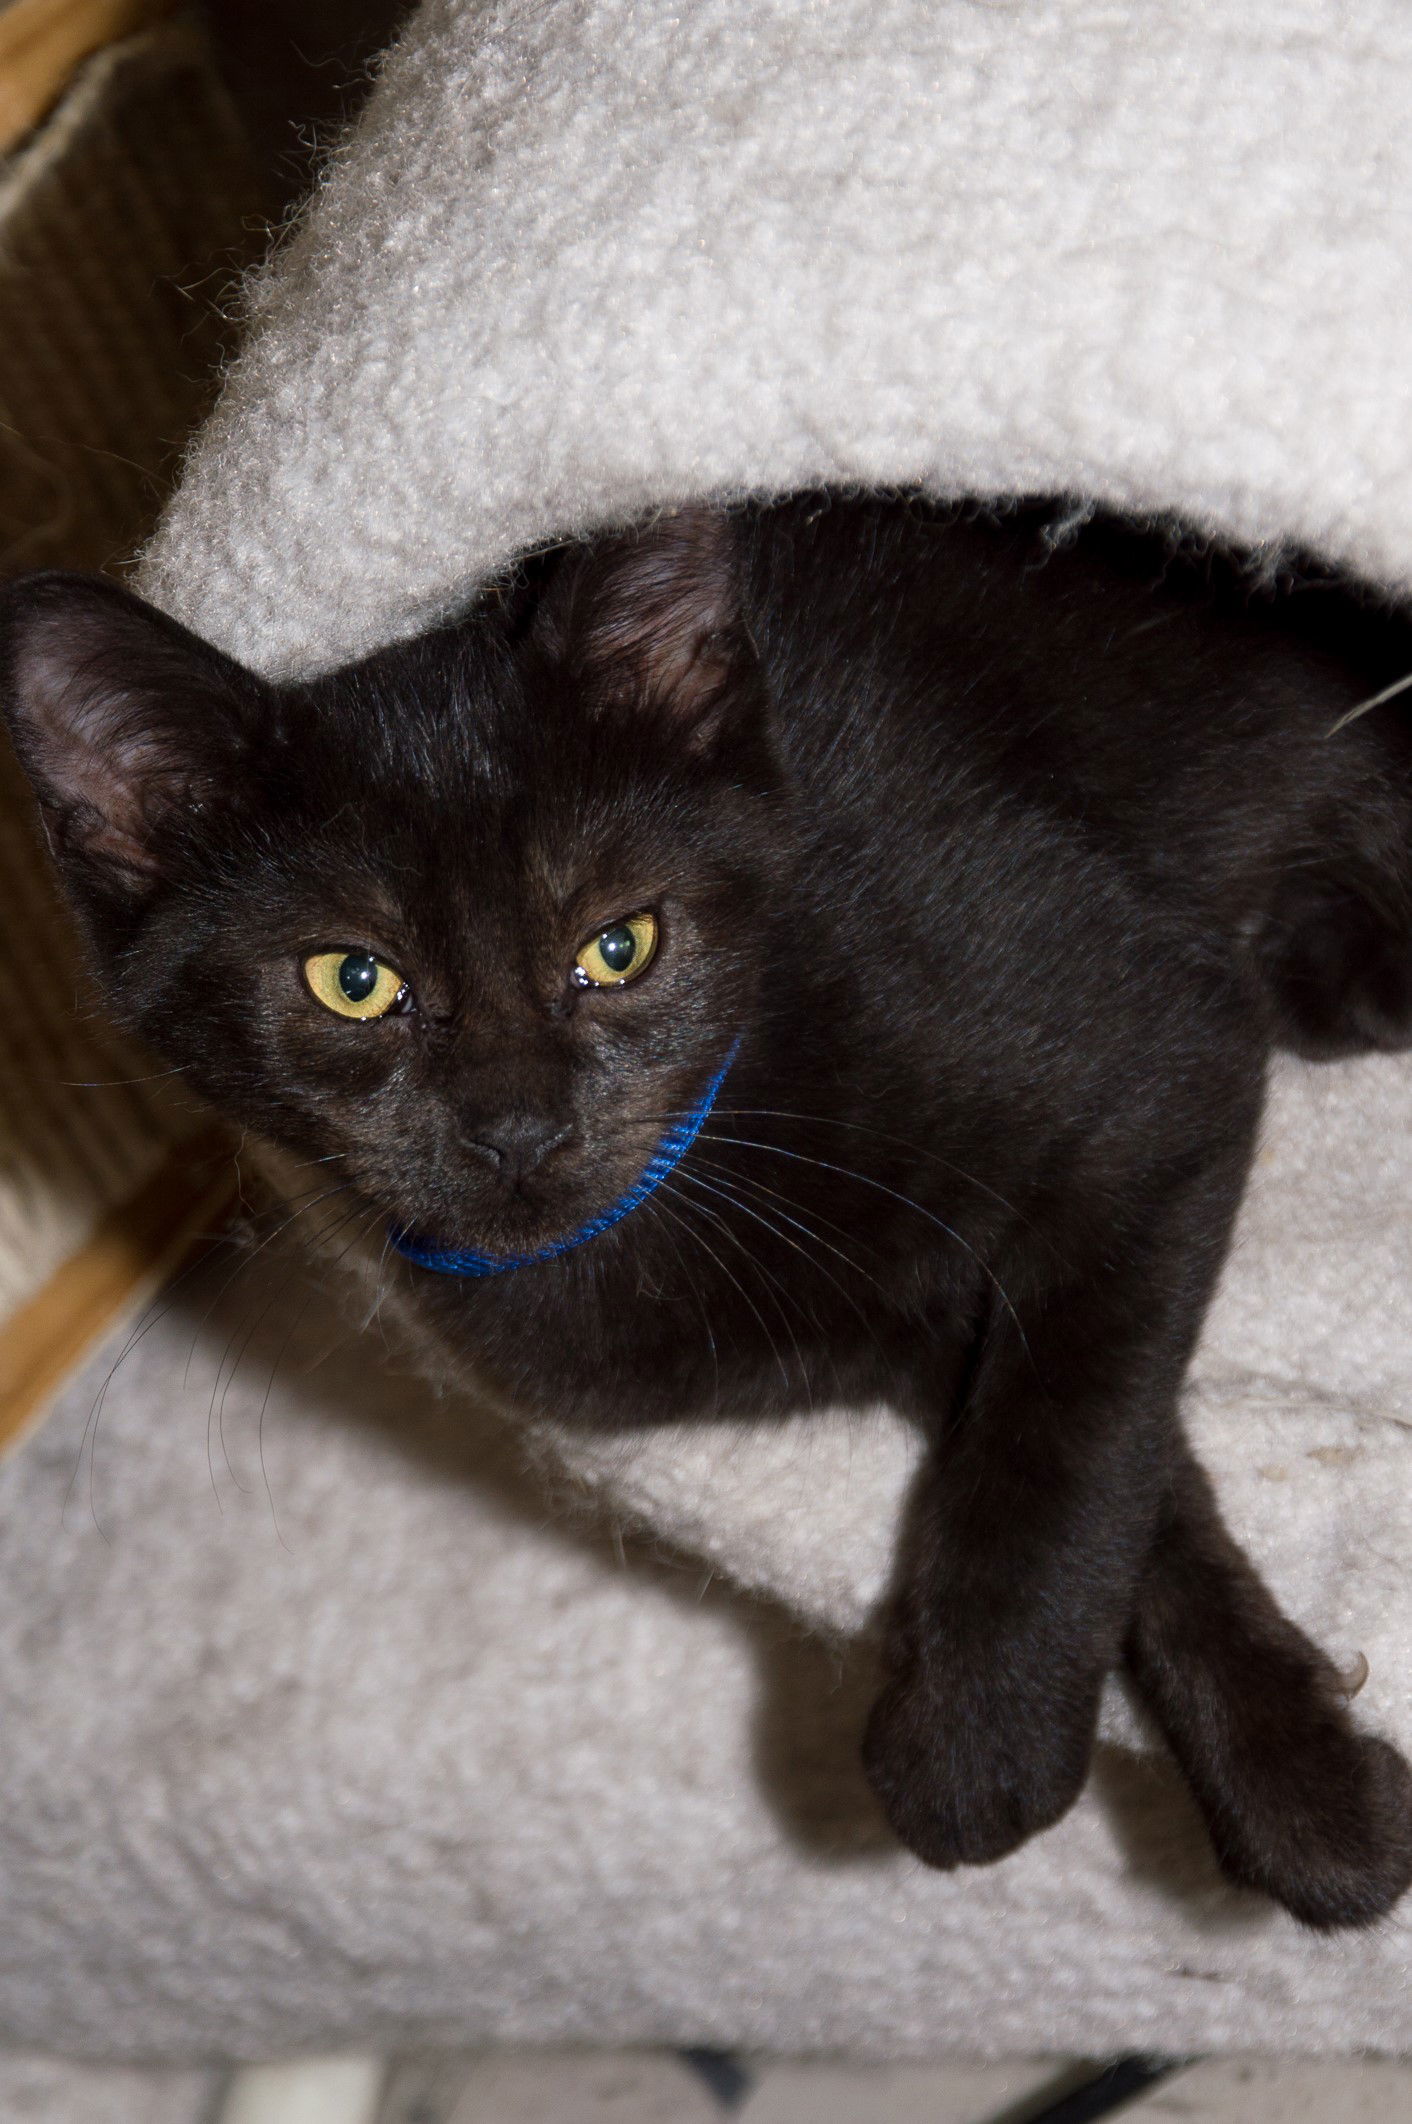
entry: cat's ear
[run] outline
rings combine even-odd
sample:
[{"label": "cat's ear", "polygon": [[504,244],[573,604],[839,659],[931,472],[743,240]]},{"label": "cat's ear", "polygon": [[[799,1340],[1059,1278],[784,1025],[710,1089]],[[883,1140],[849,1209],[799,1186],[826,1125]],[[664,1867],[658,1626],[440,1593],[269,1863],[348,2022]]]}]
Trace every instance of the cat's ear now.
[{"label": "cat's ear", "polygon": [[565,666],[594,700],[638,708],[670,721],[691,751],[709,752],[728,728],[759,703],[759,672],[743,617],[735,522],[726,510],[694,506],[666,513],[634,531],[603,541],[561,568],[536,617],[531,638],[554,662]]},{"label": "cat's ear", "polygon": [[96,577],[50,573],[22,579],[0,594],[0,702],[15,749],[38,798],[51,845],[79,899],[140,903],[158,888],[173,829],[211,801],[231,795],[241,754],[248,748],[258,682],[209,646],[120,587]]}]

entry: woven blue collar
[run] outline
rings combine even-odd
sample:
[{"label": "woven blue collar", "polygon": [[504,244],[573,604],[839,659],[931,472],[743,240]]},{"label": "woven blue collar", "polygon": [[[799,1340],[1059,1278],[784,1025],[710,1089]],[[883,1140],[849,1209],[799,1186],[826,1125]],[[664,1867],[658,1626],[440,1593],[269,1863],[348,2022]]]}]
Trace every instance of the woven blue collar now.
[{"label": "woven blue collar", "polygon": [[583,1245],[626,1217],[653,1193],[691,1147],[708,1116],[741,1044],[737,1037],[697,1105],[668,1131],[634,1184],[618,1200],[575,1231],[533,1252],[518,1255],[498,1256],[473,1251],[440,1251],[419,1241],[411,1229],[392,1230],[391,1239],[398,1252],[417,1265],[444,1274],[466,1277],[484,1277],[550,1261]]}]

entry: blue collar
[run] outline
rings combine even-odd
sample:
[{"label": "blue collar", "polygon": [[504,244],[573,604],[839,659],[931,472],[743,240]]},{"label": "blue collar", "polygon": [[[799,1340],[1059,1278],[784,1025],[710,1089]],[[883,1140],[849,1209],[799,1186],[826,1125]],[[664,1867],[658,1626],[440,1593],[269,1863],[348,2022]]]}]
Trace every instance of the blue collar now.
[{"label": "blue collar", "polygon": [[632,1187],[614,1203],[572,1233],[530,1253],[500,1257],[473,1251],[439,1251],[420,1242],[409,1228],[392,1230],[392,1244],[403,1256],[419,1266],[445,1274],[466,1277],[486,1277],[549,1261],[583,1245],[626,1217],[654,1192],[691,1147],[709,1114],[741,1044],[738,1036],[695,1108],[669,1130]]}]

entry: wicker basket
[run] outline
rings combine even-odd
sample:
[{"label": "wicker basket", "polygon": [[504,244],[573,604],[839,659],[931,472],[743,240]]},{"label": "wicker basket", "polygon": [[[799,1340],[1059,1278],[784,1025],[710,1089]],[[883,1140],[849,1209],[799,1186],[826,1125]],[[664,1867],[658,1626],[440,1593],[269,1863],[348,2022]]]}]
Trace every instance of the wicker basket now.
[{"label": "wicker basket", "polygon": [[[219,298],[263,239],[255,169],[239,124],[196,24],[180,17],[107,47],[85,60],[51,112],[0,165],[0,575],[49,566],[121,569],[153,522],[186,438],[208,407],[227,330]],[[98,1244],[110,1293],[159,1266],[210,1190],[210,1124],[194,1101],[119,1038],[94,1007],[36,835],[32,802],[9,751],[0,752],[0,1049],[0,1324],[0,1440],[29,1413],[37,1380],[34,1318],[55,1332],[54,1277],[78,1268],[82,1320],[60,1304],[59,1334],[77,1349],[105,1320],[85,1251]]]}]

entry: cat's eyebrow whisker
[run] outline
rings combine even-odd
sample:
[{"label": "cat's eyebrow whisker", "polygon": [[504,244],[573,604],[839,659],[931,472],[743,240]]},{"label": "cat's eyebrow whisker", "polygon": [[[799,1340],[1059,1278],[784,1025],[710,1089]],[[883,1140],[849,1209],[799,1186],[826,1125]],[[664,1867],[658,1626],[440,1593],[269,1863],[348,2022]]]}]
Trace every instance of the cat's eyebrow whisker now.
[{"label": "cat's eyebrow whisker", "polygon": [[[683,1170],[680,1177],[694,1185],[705,1188],[751,1218],[776,1239],[793,1248],[813,1271],[827,1281],[856,1315],[876,1349],[881,1353],[882,1347],[878,1337],[876,1325],[865,1310],[832,1272],[808,1254],[806,1250],[780,1230],[768,1217],[743,1200],[729,1188],[719,1187],[704,1179],[699,1172]],[[837,1391],[842,1399],[844,1391],[836,1354],[830,1346],[828,1353]],[[805,1309],[801,1301],[796,1298],[795,1302],[811,1327],[817,1332],[819,1324],[816,1316]],[[797,1225],[809,1237],[818,1238],[802,1225]],[[810,1375],[801,1357],[806,1383]],[[813,1405],[812,1383],[810,1383],[810,1405]],[[849,1260],[848,1266],[857,1267]],[[763,1273],[763,1264],[757,1263]]]},{"label": "cat's eyebrow whisker", "polygon": [[[224,1511],[211,1454],[211,1428],[215,1419],[226,1468],[238,1490],[247,1490],[234,1471],[225,1443],[224,1420],[226,1401],[245,1353],[258,1330],[280,1299],[277,1292],[248,1325],[222,1390],[222,1377],[240,1329],[236,1328],[229,1337],[216,1368],[207,1415],[207,1457],[212,1489],[220,1511]],[[287,1232],[302,1214],[346,1191],[353,1184],[348,1180],[297,1210],[248,1254],[243,1254],[216,1293],[195,1329],[182,1382],[189,1385],[191,1363],[203,1330],[244,1271],[250,1268],[257,1255]],[[356,1203],[324,1238],[336,1237],[358,1212]]]},{"label": "cat's eyebrow whisker", "polygon": [[[238,1489],[249,1495],[249,1486],[241,1482],[234,1470],[226,1447],[224,1421],[226,1403],[246,1351],[270,1314],[275,1310],[283,1294],[277,1291],[247,1328],[223,1388],[220,1381],[235,1338],[228,1342],[217,1370],[208,1411],[207,1438],[208,1463],[219,1507],[221,1503],[210,1456],[211,1415],[215,1413],[221,1450],[228,1473]],[[282,1546],[288,1549],[279,1523],[263,1452],[265,1418],[279,1367],[298,1327],[307,1312],[312,1297],[306,1296],[285,1334],[267,1377],[257,1420],[257,1445],[262,1477],[276,1534]],[[334,1267],[341,1263],[354,1246],[382,1221],[381,1211],[373,1209],[334,1259]],[[340,1236],[350,1225],[357,1224],[359,1211],[367,1205],[356,1204],[323,1236],[325,1245]]]},{"label": "cat's eyebrow whisker", "polygon": [[[90,1516],[102,1539],[109,1539],[97,1518],[95,1496],[95,1465],[97,1436],[107,1393],[123,1363],[159,1323],[175,1308],[182,1286],[209,1264],[217,1249],[237,1243],[226,1233],[212,1236],[211,1240],[145,1307],[107,1371],[89,1412],[59,1516],[61,1527],[87,1452]],[[250,1253],[241,1252],[235,1266],[198,1325],[191,1352],[206,1320],[259,1248]],[[189,1384],[190,1354],[182,1385]],[[278,1230],[285,1230],[295,1220],[291,1216]]]},{"label": "cat's eyebrow whisker", "polygon": [[[246,1352],[265,1321],[278,1305],[283,1294],[277,1290],[248,1325],[222,1388],[221,1380],[239,1329],[235,1330],[227,1343],[217,1368],[211,1392],[207,1431],[208,1467],[210,1463],[210,1440],[211,1418],[215,1416],[222,1457],[227,1471],[238,1490],[248,1494],[248,1486],[242,1483],[231,1462],[225,1439],[224,1420],[227,1401]],[[326,1240],[337,1236],[357,1214],[357,1204],[349,1213],[335,1225],[332,1232],[324,1235]],[[241,1267],[248,1266],[251,1256],[240,1263],[217,1297],[216,1304],[235,1281]],[[337,1187],[326,1192],[319,1200],[326,1201],[344,1190]],[[295,1212],[280,1229],[287,1232],[300,1212]],[[317,1207],[319,1203],[308,1203],[305,1208]],[[352,1182],[346,1182],[343,1187],[351,1186]],[[270,1391],[266,1389],[266,1401]],[[271,1237],[279,1237],[278,1232]],[[209,1309],[206,1318],[210,1317]]]},{"label": "cat's eyebrow whisker", "polygon": [[616,1137],[629,1134],[641,1128],[691,1119],[697,1110],[693,1107],[684,1107],[679,1109],[668,1109],[635,1114],[629,1119],[604,1132],[605,1136],[610,1134]]},{"label": "cat's eyebrow whisker", "polygon": [[816,1124],[861,1132],[905,1150],[915,1156],[955,1174],[970,1185],[987,1194],[1021,1222],[1028,1222],[1018,1208],[968,1170],[911,1140],[863,1124],[827,1116],[780,1109],[718,1108],[713,1111],[722,1119],[781,1118],[811,1125]]},{"label": "cat's eyebrow whisker", "polygon": [[[799,1211],[801,1206],[790,1196],[765,1184],[754,1175],[742,1174],[727,1162],[701,1155],[699,1144],[693,1146],[692,1167],[703,1166],[736,1188],[747,1187],[754,1194],[765,1197],[774,1203],[787,1204],[789,1213]],[[821,1235],[823,1231],[831,1231],[850,1246],[860,1244],[855,1233],[814,1211],[809,1224],[799,1223],[797,1227],[822,1244],[826,1244]],[[869,1274],[846,1253],[839,1255],[861,1274]],[[866,1242],[862,1242],[875,1258],[881,1258],[879,1248]],[[885,1286],[869,1277],[881,1292]],[[794,1215],[788,1214],[788,1222],[796,1222]],[[787,1215],[786,1210],[776,1210],[777,1215]]]},{"label": "cat's eyebrow whisker", "polygon": [[249,1250],[242,1250],[230,1275],[217,1292],[198,1325],[183,1378],[183,1388],[189,1384],[191,1359],[201,1332],[215,1310],[239,1276],[248,1269],[263,1251],[275,1242],[303,1216],[352,1188],[353,1180],[346,1179],[320,1193],[312,1189],[302,1192],[314,1195],[312,1200],[301,1200],[297,1195],[271,1206],[270,1214],[276,1214],[291,1201],[299,1204],[277,1226]]},{"label": "cat's eyebrow whisker", "polygon": [[385,1297],[387,1264],[392,1245],[392,1226],[387,1225],[375,1272],[373,1302],[362,1323],[364,1330],[368,1329],[376,1322],[382,1342],[385,1355],[391,1356],[391,1351],[382,1317],[382,1309]]},{"label": "cat's eyebrow whisker", "polygon": [[[743,1201],[734,1189],[706,1179],[698,1172],[684,1165],[678,1169],[679,1177],[734,1203],[736,1207],[759,1223],[783,1243],[790,1246],[817,1273],[824,1276],[865,1323],[870,1325],[866,1312],[835,1275],[808,1254],[804,1247],[784,1233],[764,1212]],[[863,1270],[838,1248],[831,1246],[816,1233],[785,1212],[776,1210],[775,1214],[818,1244],[825,1247],[846,1265],[863,1275],[885,1298],[887,1294],[880,1282]]]},{"label": "cat's eyebrow whisker", "polygon": [[[344,1261],[355,1245],[359,1244],[383,1221],[383,1214],[381,1210],[374,1208],[365,1222],[335,1257],[332,1265],[336,1267]],[[326,1237],[338,1236],[354,1218],[355,1210],[335,1232]]]},{"label": "cat's eyebrow whisker", "polygon": [[[783,1359],[763,1317],[738,1279],[699,1232],[692,1232],[696,1242],[716,1265],[742,1297],[757,1321],[779,1369],[786,1392],[790,1390],[791,1382]],[[694,1210],[703,1214],[703,1206],[692,1202],[664,1179],[659,1185],[658,1191],[671,1194],[682,1203],[684,1210]]]},{"label": "cat's eyebrow whisker", "polygon": [[177,1065],[170,1068],[141,1075],[111,1080],[56,1080],[60,1088],[88,1089],[93,1088],[122,1088],[158,1080],[186,1073],[186,1065]]},{"label": "cat's eyebrow whisker", "polygon": [[1326,739],[1333,737],[1354,721],[1376,708],[1397,697],[1412,687],[1412,671],[1371,697],[1357,704],[1337,720],[1325,734]]},{"label": "cat's eyebrow whisker", "polygon": [[[694,1205],[700,1214],[707,1216],[765,1282],[791,1342],[801,1375],[809,1391],[812,1407],[812,1388],[809,1384],[810,1374],[791,1321],[782,1304],[783,1297],[792,1297],[794,1305],[808,1324],[817,1328],[817,1321],[812,1321],[801,1299],[787,1290],[760,1259],[750,1250],[724,1217],[698,1202]],[[697,1176],[682,1174],[683,1178],[694,1178],[696,1186],[707,1188],[721,1199],[731,1201],[731,1197]],[[756,1220],[769,1230],[763,1219]],[[736,1208],[746,1208],[743,1204],[735,1203]]]},{"label": "cat's eyebrow whisker", "polygon": [[816,1166],[875,1189],[909,1208],[935,1226],[965,1250],[986,1277],[1004,1306],[1028,1355],[1028,1342],[1014,1306],[993,1271],[980,1254],[950,1225],[910,1197],[855,1170],[774,1145],[722,1135],[714,1131],[702,1130],[702,1139],[721,1144],[728,1143]]},{"label": "cat's eyebrow whisker", "polygon": [[[724,1193],[748,1214],[755,1215],[783,1241],[793,1243],[771,1223],[773,1217],[782,1217],[805,1237],[834,1254],[854,1274],[861,1277],[889,1304],[895,1294],[851,1255],[830,1244],[812,1222],[806,1222],[790,1213],[799,1206],[790,1198],[750,1176],[736,1173],[721,1161],[693,1156],[689,1169],[683,1164],[683,1177],[700,1179],[696,1168],[704,1163],[717,1178]],[[881,1356],[883,1352],[875,1318],[822,1262],[814,1260],[801,1248],[801,1253],[819,1275],[823,1276],[840,1294],[855,1313]],[[769,1199],[771,1206],[769,1213],[758,1211],[736,1193],[741,1186]],[[822,1218],[817,1220],[850,1242],[852,1234]],[[789,1203],[789,1211],[778,1208],[778,1203]]]},{"label": "cat's eyebrow whisker", "polygon": [[[964,1167],[909,1139],[860,1123],[820,1114],[785,1109],[733,1107],[717,1104],[712,1111],[712,1119],[778,1118],[808,1126],[819,1125],[866,1134],[954,1174],[960,1179],[988,1196],[1024,1225],[1029,1223],[1023,1212],[995,1189]],[[622,1136],[641,1126],[672,1123],[690,1117],[696,1109],[685,1107],[635,1115],[630,1121],[620,1124],[614,1133]]]},{"label": "cat's eyebrow whisker", "polygon": [[[220,1285],[194,1328],[183,1374],[183,1389],[189,1387],[191,1367],[200,1339],[211,1318],[243,1273],[249,1270],[260,1253],[286,1233],[305,1211],[314,1209],[352,1187],[352,1180],[345,1180],[295,1209],[254,1247],[247,1251],[241,1250],[230,1273]],[[207,1455],[213,1493],[219,1509],[224,1513],[224,1505],[220,1496],[210,1449],[211,1417],[222,1374],[235,1338],[234,1332],[227,1343],[217,1368],[216,1377],[212,1390],[212,1408],[208,1409],[207,1430]],[[107,1389],[119,1366],[135,1344],[143,1335],[172,1309],[173,1299],[142,1328],[141,1332],[120,1354],[104,1383],[102,1394],[106,1395]],[[259,1316],[241,1348],[226,1389],[227,1393],[247,1344],[271,1308],[267,1306]],[[226,1453],[223,1428],[225,1397],[221,1397],[220,1408],[221,1444],[227,1467],[238,1488],[244,1488],[237,1477]],[[270,1213],[274,1213],[298,1197],[291,1197],[270,1206]],[[92,1481],[92,1458],[90,1454],[90,1485]],[[342,1229],[341,1223],[334,1231]]]},{"label": "cat's eyebrow whisker", "polygon": [[238,1491],[247,1494],[247,1487],[236,1473],[231,1461],[225,1434],[225,1410],[229,1394],[246,1351],[257,1332],[277,1304],[279,1296],[276,1292],[256,1314],[246,1328],[223,1388],[222,1377],[240,1328],[233,1331],[219,1360],[211,1390],[207,1418],[207,1448],[208,1470],[219,1505],[219,1493],[211,1456],[211,1432],[213,1420],[216,1424],[221,1454],[227,1472]]},{"label": "cat's eyebrow whisker", "polygon": [[292,1341],[308,1310],[312,1297],[306,1296],[302,1302],[280,1345],[269,1371],[257,1419],[257,1450],[262,1480],[265,1490],[273,1527],[281,1546],[288,1552],[290,1546],[285,1540],[279,1522],[274,1498],[268,1475],[264,1446],[265,1419],[277,1375]]},{"label": "cat's eyebrow whisker", "polygon": [[[719,1413],[720,1403],[720,1378],[719,1355],[708,1312],[686,1266],[686,1262],[670,1230],[663,1224],[663,1233],[681,1270],[684,1288],[692,1300],[702,1323],[713,1361],[714,1383],[714,1405]],[[649,1199],[639,1206],[652,1214],[655,1222],[658,1215],[672,1220],[681,1228],[685,1228],[680,1218],[674,1218],[665,1205],[653,1199]]]}]

